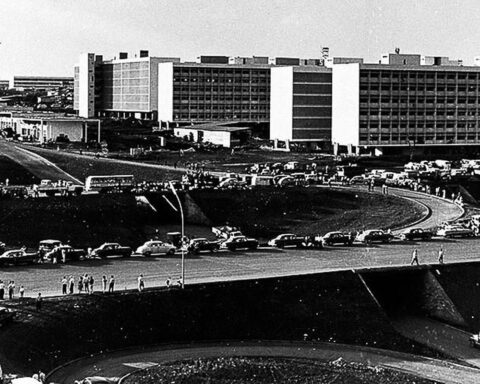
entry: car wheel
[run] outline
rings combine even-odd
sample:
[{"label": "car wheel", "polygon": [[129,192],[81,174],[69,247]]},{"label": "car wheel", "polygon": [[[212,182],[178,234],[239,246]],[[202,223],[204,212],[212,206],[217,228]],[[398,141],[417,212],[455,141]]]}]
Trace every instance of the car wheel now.
[{"label": "car wheel", "polygon": [[147,251],[142,254],[146,257],[151,257],[152,256],[152,252],[151,251]]},{"label": "car wheel", "polygon": [[[174,255],[175,253],[175,249],[171,249],[165,254],[168,256]],[[197,250],[196,252],[198,252]]]}]

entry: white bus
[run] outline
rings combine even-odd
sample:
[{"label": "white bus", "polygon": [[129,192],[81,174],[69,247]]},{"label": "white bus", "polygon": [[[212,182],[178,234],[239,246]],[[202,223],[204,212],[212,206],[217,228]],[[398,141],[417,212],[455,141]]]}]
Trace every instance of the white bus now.
[{"label": "white bus", "polygon": [[85,191],[89,192],[96,191],[102,193],[114,191],[122,192],[134,187],[134,175],[109,175],[107,176],[87,176],[85,183]]}]

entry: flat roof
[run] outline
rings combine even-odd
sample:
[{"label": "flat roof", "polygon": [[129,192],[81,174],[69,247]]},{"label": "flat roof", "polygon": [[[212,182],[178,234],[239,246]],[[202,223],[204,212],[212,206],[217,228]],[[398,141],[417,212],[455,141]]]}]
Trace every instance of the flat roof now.
[{"label": "flat roof", "polygon": [[361,69],[386,70],[411,71],[418,71],[447,72],[480,72],[480,66],[476,66],[436,65],[401,65],[379,64],[367,64],[349,63],[344,64],[333,64],[336,65],[353,65],[358,64]]},{"label": "flat roof", "polygon": [[[49,114],[33,113],[29,113],[13,111],[0,110],[0,117],[9,117],[13,118],[29,120],[29,119],[34,120],[62,121],[101,121],[98,119],[83,118],[76,116],[67,116],[60,114]],[[5,116],[9,114],[11,116]]]},{"label": "flat roof", "polygon": [[204,124],[200,124],[188,126],[179,127],[173,128],[176,129],[189,129],[211,131],[235,132],[240,131],[250,130],[253,128],[249,127],[243,127],[235,126],[231,125],[236,123],[217,123],[219,124],[213,123],[206,123]]}]

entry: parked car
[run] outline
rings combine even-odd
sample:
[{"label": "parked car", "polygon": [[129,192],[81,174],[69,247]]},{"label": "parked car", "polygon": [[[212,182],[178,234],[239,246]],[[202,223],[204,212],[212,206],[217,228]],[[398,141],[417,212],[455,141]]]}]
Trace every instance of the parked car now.
[{"label": "parked car", "polygon": [[210,241],[205,238],[196,238],[191,240],[187,248],[189,252],[194,254],[198,254],[202,251],[206,251],[215,252],[219,250],[220,246],[220,245],[218,241]]},{"label": "parked car", "polygon": [[319,249],[323,248],[323,239],[321,236],[317,235],[308,235],[310,236],[305,236],[302,244],[302,248],[312,248]]},{"label": "parked car", "polygon": [[480,348],[480,334],[474,334],[469,337],[469,343],[471,347],[476,348]]},{"label": "parked car", "polygon": [[267,244],[272,247],[284,248],[285,247],[301,247],[305,240],[305,238],[294,234],[282,234],[267,242],[269,243]]},{"label": "parked car", "polygon": [[13,310],[13,309],[5,307],[1,306],[3,307],[0,307],[0,327],[12,322],[16,315],[16,311]]},{"label": "parked car", "polygon": [[244,236],[235,236],[237,237],[232,237],[222,243],[221,247],[224,248],[231,250],[229,251],[234,251],[238,249],[249,249],[253,250],[258,248],[258,242],[257,240],[252,238],[248,238]]},{"label": "parked car", "polygon": [[357,236],[357,240],[363,243],[369,244],[371,243],[378,242],[387,243],[391,241],[394,237],[391,233],[384,232],[383,230],[373,229],[375,230],[367,230],[363,232]]},{"label": "parked car", "polygon": [[157,240],[146,241],[142,246],[138,247],[135,253],[140,254],[147,257],[151,256],[160,255],[175,255],[176,248],[173,244],[167,243]]},{"label": "parked car", "polygon": [[345,233],[337,231],[326,233],[322,238],[323,245],[327,245],[329,246],[337,244],[343,244],[348,246],[352,245],[354,239],[353,238],[349,233]]},{"label": "parked car", "polygon": [[0,257],[0,266],[10,265],[29,264],[33,264],[38,262],[39,256],[37,252],[31,253],[27,253],[23,248],[18,250],[10,250],[3,253]]},{"label": "parked car", "polygon": [[127,246],[122,246],[117,243],[104,243],[99,247],[93,250],[91,254],[92,257],[96,257],[105,258],[111,256],[115,256],[130,257],[132,253],[131,247]]},{"label": "parked car", "polygon": [[363,185],[367,184],[368,180],[363,176],[361,175],[355,175],[357,176],[353,176],[349,181],[349,184],[352,185]]},{"label": "parked car", "polygon": [[438,230],[437,231],[437,235],[440,236],[447,238],[455,238],[455,237],[459,238],[472,237],[474,236],[474,232],[472,229],[464,227],[465,226],[454,224],[450,224],[452,225],[445,225]]},{"label": "parked car", "polygon": [[419,228],[411,228],[406,230],[400,234],[400,238],[403,240],[411,240],[409,241],[418,240],[431,240],[433,236],[433,232]]},{"label": "parked car", "polygon": [[49,252],[45,254],[45,258],[52,261],[55,256],[58,260],[62,260],[62,252],[65,252],[66,260],[69,261],[77,261],[82,258],[86,257],[87,253],[84,249],[76,249],[68,245],[60,245],[55,248]]}]

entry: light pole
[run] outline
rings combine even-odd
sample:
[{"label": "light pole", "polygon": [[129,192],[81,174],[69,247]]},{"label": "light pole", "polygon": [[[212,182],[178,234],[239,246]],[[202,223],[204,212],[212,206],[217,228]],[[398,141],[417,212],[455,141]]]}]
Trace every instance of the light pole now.
[{"label": "light pole", "polygon": [[181,288],[184,289],[185,279],[185,266],[184,241],[184,216],[182,204],[180,199],[174,186],[172,182],[169,183],[169,184],[172,191],[177,200],[179,206],[181,218]]}]

